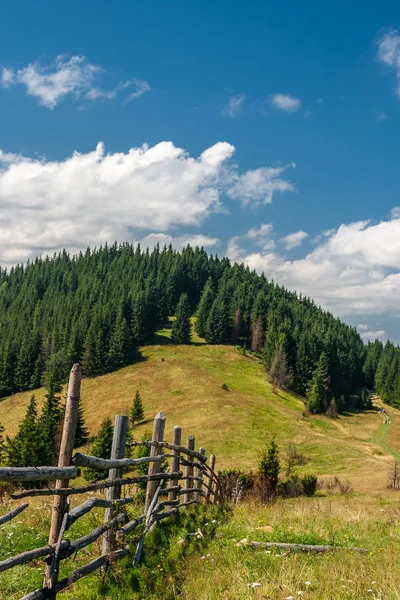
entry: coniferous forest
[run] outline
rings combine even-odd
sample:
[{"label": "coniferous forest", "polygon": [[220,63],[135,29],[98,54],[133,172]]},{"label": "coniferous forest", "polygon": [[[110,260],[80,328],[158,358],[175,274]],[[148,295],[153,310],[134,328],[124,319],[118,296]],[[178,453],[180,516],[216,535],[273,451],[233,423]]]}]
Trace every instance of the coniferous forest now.
[{"label": "coniferous forest", "polygon": [[210,344],[231,343],[261,354],[268,370],[284,374],[286,385],[299,394],[309,397],[311,412],[327,412],[332,405],[340,411],[345,409],[354,394],[364,386],[377,390],[386,402],[396,404],[400,387],[399,365],[400,350],[388,342],[384,348],[380,342],[365,346],[356,330],[315,305],[312,300],[288,291],[242,265],[233,264],[226,258],[209,255],[202,249],[187,246],[181,253],[171,247],[144,251],[138,246],[116,243],[72,256],[65,252],[6,270],[0,270],[0,398],[20,390],[34,389],[45,383],[50,373],[61,380],[66,377],[72,363],[79,361],[86,376],[92,376],[121,368],[141,359],[140,346],[151,342],[157,329],[168,322],[168,317],[177,313],[177,323],[173,332],[175,342],[188,342],[190,338],[187,322],[189,313],[196,314],[196,332]]}]

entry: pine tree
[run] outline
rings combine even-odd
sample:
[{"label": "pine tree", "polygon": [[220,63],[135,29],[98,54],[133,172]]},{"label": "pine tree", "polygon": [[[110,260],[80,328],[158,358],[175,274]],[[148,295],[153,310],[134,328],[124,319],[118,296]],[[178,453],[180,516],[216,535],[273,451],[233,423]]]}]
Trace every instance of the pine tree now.
[{"label": "pine tree", "polygon": [[55,379],[49,379],[47,387],[46,397],[38,423],[39,441],[40,445],[41,465],[53,465],[57,464],[58,454],[61,435],[62,420],[64,412],[61,406],[61,399],[59,395],[62,390],[62,384]]},{"label": "pine tree", "polygon": [[189,304],[187,294],[183,293],[181,296],[177,306],[176,313],[176,317],[172,327],[171,337],[175,343],[182,344],[186,344],[190,343],[191,339],[190,305]]},{"label": "pine tree", "polygon": [[[113,426],[110,418],[106,418],[101,422],[99,433],[95,436],[91,450],[91,454],[97,457],[102,458],[109,459],[111,454],[113,434]],[[84,476],[87,481],[94,481],[103,479],[106,475],[106,471],[88,467],[83,472]]]},{"label": "pine tree", "polygon": [[20,422],[18,433],[11,439],[7,436],[4,448],[4,456],[6,464],[13,467],[31,467],[43,465],[41,461],[41,443],[37,417],[37,404],[35,396],[32,395],[26,411],[24,419]]},{"label": "pine tree", "polygon": [[219,344],[228,341],[230,334],[231,322],[229,316],[229,310],[223,294],[220,294],[215,300],[212,305],[207,322],[205,338],[208,344]]},{"label": "pine tree", "polygon": [[139,391],[137,390],[134,398],[130,414],[130,419],[133,426],[143,421],[144,419],[144,409],[142,400]]},{"label": "pine tree", "polygon": [[271,367],[269,373],[270,380],[273,385],[282,388],[287,387],[290,381],[289,368],[288,369],[286,354],[283,349],[283,346],[280,347],[272,362]]},{"label": "pine tree", "polygon": [[323,413],[327,411],[330,402],[329,393],[330,380],[329,376],[327,358],[324,352],[321,355],[317,368],[315,369],[313,377],[309,386],[307,395],[308,403],[308,408],[311,413]]},{"label": "pine tree", "polygon": [[114,329],[110,341],[110,347],[108,355],[108,365],[113,371],[132,363],[135,358],[138,354],[138,350],[135,346],[132,332],[123,313],[122,307],[120,307]]},{"label": "pine tree", "polygon": [[207,328],[207,323],[210,311],[215,297],[215,293],[213,283],[211,278],[209,278],[206,283],[201,296],[196,315],[196,322],[195,326],[196,332],[199,336],[203,338],[206,336]]},{"label": "pine tree", "polygon": [[90,436],[88,428],[85,425],[84,413],[83,408],[79,401],[78,412],[77,423],[75,437],[74,445],[74,449],[79,447],[83,445],[88,441]]},{"label": "pine tree", "polygon": [[279,478],[280,466],[278,446],[273,438],[267,448],[262,454],[258,469],[258,473],[261,479],[262,491],[264,498],[262,499],[270,500],[275,497]]},{"label": "pine tree", "polygon": [[256,321],[256,322],[252,330],[251,349],[252,351],[257,353],[261,351],[263,347],[265,339],[261,316]]}]

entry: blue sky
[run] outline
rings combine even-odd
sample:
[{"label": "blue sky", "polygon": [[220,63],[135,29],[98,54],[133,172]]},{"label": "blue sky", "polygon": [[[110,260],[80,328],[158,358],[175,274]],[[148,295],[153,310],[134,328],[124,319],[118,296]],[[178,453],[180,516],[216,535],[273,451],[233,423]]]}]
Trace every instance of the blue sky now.
[{"label": "blue sky", "polygon": [[359,328],[365,339],[390,337],[400,342],[400,209],[398,154],[400,128],[400,8],[397,2],[376,3],[348,2],[208,2],[56,2],[17,2],[0,4],[0,264],[5,266],[66,247],[72,251],[114,239],[140,241],[145,244],[171,241],[178,247],[188,241],[203,244],[209,250],[243,261],[284,285],[312,296],[323,305]]}]

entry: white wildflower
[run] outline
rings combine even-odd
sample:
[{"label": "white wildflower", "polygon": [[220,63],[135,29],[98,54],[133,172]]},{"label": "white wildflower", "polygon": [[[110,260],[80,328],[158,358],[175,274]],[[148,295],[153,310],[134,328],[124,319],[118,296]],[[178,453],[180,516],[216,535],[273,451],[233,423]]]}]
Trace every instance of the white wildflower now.
[{"label": "white wildflower", "polygon": [[252,582],[251,587],[254,588],[261,587],[261,584],[257,582],[253,583]]}]

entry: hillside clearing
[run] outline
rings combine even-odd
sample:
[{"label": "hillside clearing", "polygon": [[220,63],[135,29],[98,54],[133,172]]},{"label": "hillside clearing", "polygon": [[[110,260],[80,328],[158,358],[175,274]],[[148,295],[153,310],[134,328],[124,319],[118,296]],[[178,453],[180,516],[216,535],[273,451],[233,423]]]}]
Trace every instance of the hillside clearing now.
[{"label": "hillside clearing", "polygon": [[[309,457],[311,461],[299,471],[313,472],[322,477],[337,475],[350,479],[356,490],[380,491],[385,488],[387,475],[400,447],[396,433],[400,425],[395,409],[389,408],[393,424],[385,431],[380,415],[375,411],[353,414],[333,420],[323,416],[305,417],[303,400],[287,392],[274,393],[261,363],[251,356],[244,356],[231,346],[205,345],[197,337],[191,345],[173,345],[169,339],[170,329],[164,329],[156,335],[157,344],[143,347],[144,360],[113,373],[84,380],[82,386],[82,400],[87,425],[93,434],[98,430],[101,420],[118,414],[128,414],[135,391],[139,389],[143,399],[147,421],[135,429],[136,440],[151,427],[152,419],[160,409],[167,415],[167,436],[177,422],[183,427],[184,436],[194,430],[197,434],[197,446],[201,445],[218,456],[218,468],[252,469],[256,467],[260,448],[274,435],[284,456],[289,442],[296,444],[300,452]],[[25,410],[32,392],[25,392],[0,400],[0,422],[4,424],[7,435],[14,435]],[[34,391],[40,403],[43,399],[44,389]],[[228,391],[221,388],[223,383],[228,385]]]}]

